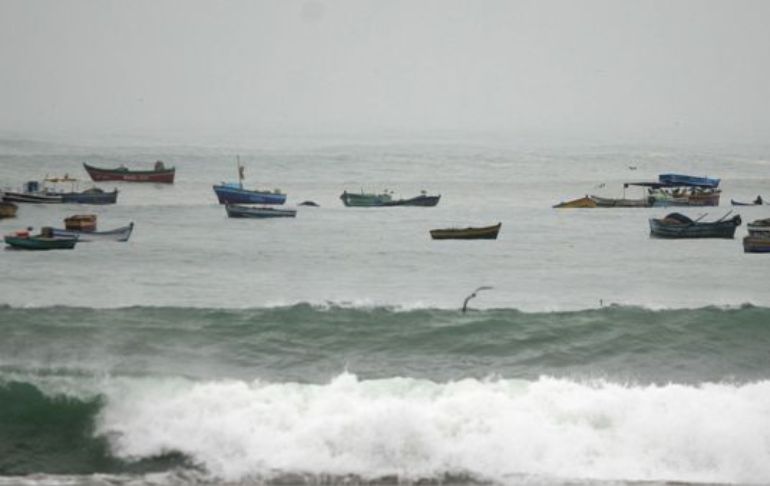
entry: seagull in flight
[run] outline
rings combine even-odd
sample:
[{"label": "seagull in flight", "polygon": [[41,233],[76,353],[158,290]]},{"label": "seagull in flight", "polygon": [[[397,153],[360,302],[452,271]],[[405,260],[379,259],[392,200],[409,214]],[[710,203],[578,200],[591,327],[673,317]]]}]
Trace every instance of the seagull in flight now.
[{"label": "seagull in flight", "polygon": [[473,293],[466,297],[463,303],[462,312],[464,314],[467,310],[467,305],[470,300],[476,297],[478,292],[485,290],[491,289],[494,287],[488,286],[482,286],[473,291]]}]

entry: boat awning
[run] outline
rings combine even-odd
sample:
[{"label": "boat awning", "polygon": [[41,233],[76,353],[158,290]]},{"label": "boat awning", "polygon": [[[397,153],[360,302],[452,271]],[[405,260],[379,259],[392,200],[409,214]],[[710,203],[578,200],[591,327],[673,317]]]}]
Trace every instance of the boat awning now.
[{"label": "boat awning", "polygon": [[682,183],[667,183],[655,181],[651,181],[647,182],[641,181],[643,182],[626,182],[623,184],[624,188],[628,188],[630,186],[636,186],[652,188],[656,189],[659,188],[666,188],[687,187],[710,188],[714,188],[714,186],[709,185],[705,185]]}]

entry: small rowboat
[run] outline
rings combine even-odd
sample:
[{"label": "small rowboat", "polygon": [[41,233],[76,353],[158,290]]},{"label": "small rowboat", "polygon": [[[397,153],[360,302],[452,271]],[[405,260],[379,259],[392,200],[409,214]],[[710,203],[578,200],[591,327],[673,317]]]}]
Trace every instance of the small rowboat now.
[{"label": "small rowboat", "polygon": [[57,237],[52,234],[51,228],[43,228],[41,234],[37,235],[29,235],[29,231],[18,231],[14,234],[5,236],[4,241],[8,246],[16,249],[35,250],[73,249],[78,241],[78,237]]},{"label": "small rowboat", "polygon": [[71,237],[78,238],[78,242],[90,242],[107,241],[124,242],[129,240],[134,226],[133,221],[129,225],[111,230],[99,232],[95,231],[86,231],[52,228],[53,236],[62,238]]},{"label": "small rowboat", "polygon": [[672,213],[661,219],[650,219],[649,221],[651,236],[662,238],[733,238],[737,227],[742,223],[739,214],[730,219],[726,220],[725,219],[729,212],[724,216],[715,222],[699,222],[679,213]]},{"label": "small rowboat", "polygon": [[472,227],[462,228],[438,229],[430,230],[431,239],[441,240],[439,239],[497,239],[498,234],[502,223],[498,223],[497,225],[485,227]]},{"label": "small rowboat", "polygon": [[248,206],[232,204],[227,204],[225,207],[229,218],[264,218],[287,217],[295,217],[297,211],[293,209],[258,206]]},{"label": "small rowboat", "polygon": [[749,236],[762,237],[766,239],[770,239],[770,218],[766,218],[753,221],[747,225]]},{"label": "small rowboat", "polygon": [[742,202],[731,199],[731,205],[736,206],[746,206],[763,205],[764,203],[760,195],[754,201],[750,202]]},{"label": "small rowboat", "polygon": [[131,170],[123,166],[113,169],[106,169],[94,167],[84,163],[83,166],[93,181],[113,181],[136,182],[161,183],[174,183],[175,167],[166,168],[161,161],[157,161],[153,170]]},{"label": "small rowboat", "polygon": [[770,235],[766,236],[754,236],[751,235],[744,237],[743,241],[744,253],[770,253]]},{"label": "small rowboat", "polygon": [[11,218],[15,217],[18,207],[15,203],[11,202],[4,202],[0,201],[0,219],[5,218]]},{"label": "small rowboat", "polygon": [[629,208],[648,207],[652,206],[652,201],[648,198],[633,199],[615,198],[605,198],[593,195],[589,197],[595,202],[597,207],[604,208]]}]

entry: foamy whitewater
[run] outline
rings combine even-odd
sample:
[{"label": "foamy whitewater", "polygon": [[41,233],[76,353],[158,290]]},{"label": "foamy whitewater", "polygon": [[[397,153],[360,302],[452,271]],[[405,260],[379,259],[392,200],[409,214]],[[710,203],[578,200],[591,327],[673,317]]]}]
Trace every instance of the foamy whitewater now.
[{"label": "foamy whitewater", "polygon": [[[391,138],[344,140],[279,138],[235,144],[163,144],[141,141],[56,142],[0,139],[0,187],[10,188],[52,174],[88,179],[81,165],[147,167],[157,158],[178,169],[174,186],[108,183],[99,187],[120,189],[116,206],[21,205],[16,219],[0,221],[2,234],[28,226],[61,226],[64,216],[97,213],[100,230],[136,223],[130,242],[80,244],[72,251],[0,253],[0,485],[363,484],[763,484],[770,484],[770,258],[741,251],[746,222],[770,216],[766,207],[730,208],[729,200],[770,199],[768,147],[538,146],[505,139],[441,137],[421,141]],[[620,198],[623,182],[653,179],[665,171],[722,178],[722,207],[680,209],[689,216],[716,219],[733,209],[744,219],[734,240],[664,241],[649,238],[648,218],[666,215],[667,209],[555,210],[551,205],[589,193]],[[311,199],[321,207],[299,207],[295,220],[229,220],[210,185],[236,179],[235,154],[246,167],[247,186],[283,189],[290,207]],[[344,191],[387,189],[407,198],[424,190],[442,197],[436,208],[345,208],[337,197]],[[433,228],[492,224],[503,222],[498,241],[431,241],[428,231]],[[464,298],[480,285],[493,286],[470,301],[471,312],[459,313]]]}]

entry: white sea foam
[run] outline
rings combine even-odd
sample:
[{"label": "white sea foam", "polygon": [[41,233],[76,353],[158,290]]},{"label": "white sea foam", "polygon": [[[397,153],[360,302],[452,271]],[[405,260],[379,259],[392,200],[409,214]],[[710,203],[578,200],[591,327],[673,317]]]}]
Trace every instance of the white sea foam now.
[{"label": "white sea foam", "polygon": [[115,454],[127,458],[147,457],[169,451],[182,451],[219,479],[272,478],[288,474],[347,477],[353,475],[369,480],[393,475],[405,480],[467,475],[477,479],[499,481],[530,476],[560,479],[620,480],[654,480],[733,483],[770,483],[770,383],[637,386],[603,382],[583,383],[545,377],[535,381],[511,380],[466,380],[444,384],[405,378],[365,381],[344,373],[326,385],[229,381],[207,382],[134,382],[129,386],[111,387],[96,432],[110,436]]}]

